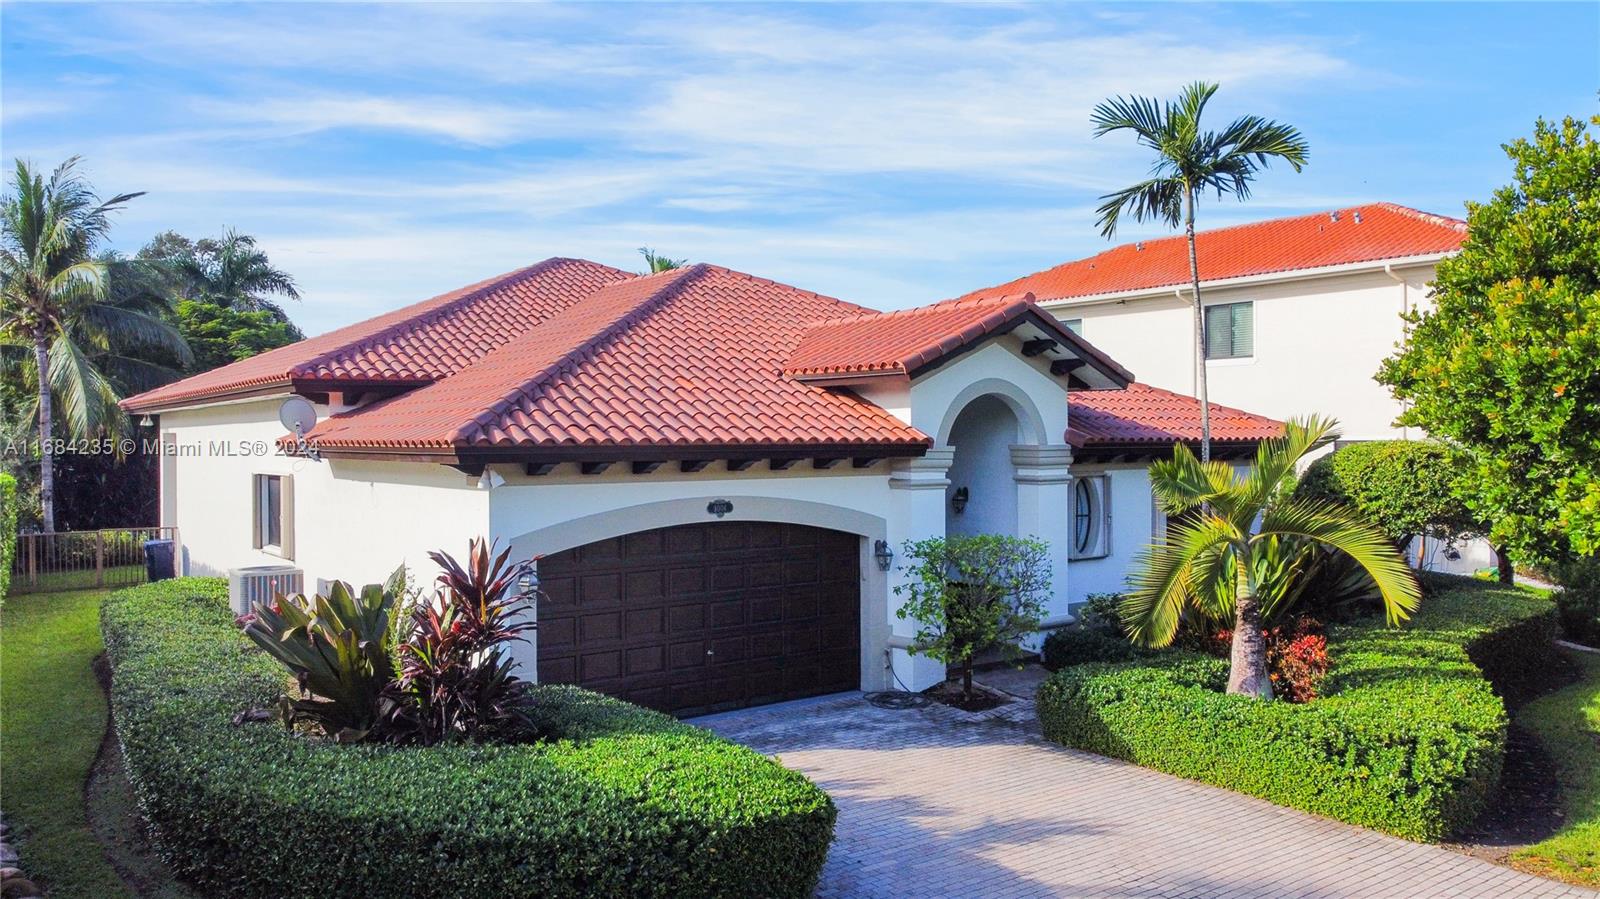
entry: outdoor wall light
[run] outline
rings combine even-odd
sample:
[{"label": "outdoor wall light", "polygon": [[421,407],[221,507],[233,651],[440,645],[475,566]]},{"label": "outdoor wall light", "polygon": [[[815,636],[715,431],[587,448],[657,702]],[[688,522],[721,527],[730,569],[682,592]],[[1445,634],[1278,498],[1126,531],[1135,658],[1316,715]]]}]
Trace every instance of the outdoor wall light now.
[{"label": "outdoor wall light", "polygon": [[969,489],[965,485],[956,489],[951,497],[951,506],[955,514],[959,515],[963,513],[969,501]]},{"label": "outdoor wall light", "polygon": [[539,590],[538,577],[534,562],[530,560],[522,564],[517,579],[518,592],[523,599],[530,600],[536,597]]},{"label": "outdoor wall light", "polygon": [[873,552],[880,570],[885,571],[889,571],[894,554],[886,540],[879,539],[874,542]]}]

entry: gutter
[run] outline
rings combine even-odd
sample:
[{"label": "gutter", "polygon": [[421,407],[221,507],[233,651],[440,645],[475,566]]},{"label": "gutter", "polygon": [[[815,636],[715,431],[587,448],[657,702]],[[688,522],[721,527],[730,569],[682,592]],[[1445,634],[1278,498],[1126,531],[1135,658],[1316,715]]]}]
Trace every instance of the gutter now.
[{"label": "gutter", "polygon": [[[1436,263],[1456,254],[1452,251],[1448,252],[1396,258],[1387,261],[1374,260],[1330,266],[1265,273],[1205,281],[1201,283],[1202,288],[1219,288],[1304,280],[1333,275],[1383,271],[1398,266],[1418,266]],[[1038,301],[1042,307],[1050,309],[1092,305],[1163,296],[1170,290],[1179,290],[1190,286],[1180,284],[1139,288],[1115,292]]]}]

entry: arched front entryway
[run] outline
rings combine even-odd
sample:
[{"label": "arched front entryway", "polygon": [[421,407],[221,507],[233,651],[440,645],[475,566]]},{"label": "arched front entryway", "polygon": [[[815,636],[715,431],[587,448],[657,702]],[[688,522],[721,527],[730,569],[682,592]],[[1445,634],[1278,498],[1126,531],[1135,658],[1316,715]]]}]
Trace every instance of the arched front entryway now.
[{"label": "arched front entryway", "polygon": [[949,535],[1017,534],[1017,491],[1011,448],[1023,439],[1021,422],[1009,403],[999,395],[985,394],[972,399],[957,414],[948,432],[948,442],[954,453],[948,476],[945,515],[945,531]]}]

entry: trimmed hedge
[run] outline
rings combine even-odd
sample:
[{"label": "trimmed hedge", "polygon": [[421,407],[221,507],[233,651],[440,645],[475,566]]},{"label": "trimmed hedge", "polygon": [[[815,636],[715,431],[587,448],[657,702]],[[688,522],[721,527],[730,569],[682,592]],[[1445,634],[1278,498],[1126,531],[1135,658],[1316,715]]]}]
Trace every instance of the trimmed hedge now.
[{"label": "trimmed hedge", "polygon": [[1458,497],[1462,466],[1449,447],[1439,442],[1412,440],[1383,440],[1356,442],[1317,459],[1305,472],[1296,491],[1299,496],[1348,504],[1369,519],[1399,545],[1419,533],[1443,540],[1486,530]]},{"label": "trimmed hedge", "polygon": [[1227,662],[1177,651],[1136,663],[1083,665],[1056,672],[1038,690],[1038,709],[1046,737],[1063,744],[1254,795],[1281,804],[1418,840],[1440,840],[1473,821],[1494,791],[1502,770],[1507,718],[1491,682],[1515,696],[1537,684],[1557,622],[1552,602],[1532,592],[1452,577],[1449,589],[1430,595],[1410,625],[1394,630],[1372,620],[1328,629],[1333,666],[1323,685],[1323,698],[1309,704],[1269,703],[1224,694]]},{"label": "trimmed hedge", "polygon": [[248,643],[232,623],[222,580],[183,577],[114,593],[102,608],[102,627],[113,675],[112,708],[131,783],[164,859],[205,894],[240,897],[691,896],[810,896],[826,856],[837,811],[827,794],[804,778],[755,752],[663,715],[569,686],[535,687],[540,719],[560,739],[539,744],[414,747],[329,744],[293,735],[274,723],[231,724],[235,712],[270,706],[285,686],[284,670]]},{"label": "trimmed hedge", "polygon": [[4,600],[8,592],[17,541],[18,518],[17,497],[17,486],[14,476],[0,472],[0,601]]}]

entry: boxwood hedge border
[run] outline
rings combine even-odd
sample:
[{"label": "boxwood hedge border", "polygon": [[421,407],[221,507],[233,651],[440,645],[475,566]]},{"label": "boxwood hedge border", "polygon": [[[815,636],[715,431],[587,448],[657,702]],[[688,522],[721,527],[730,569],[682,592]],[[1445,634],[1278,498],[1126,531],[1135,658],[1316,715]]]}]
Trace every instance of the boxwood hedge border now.
[{"label": "boxwood hedge border", "polygon": [[242,897],[681,896],[809,896],[831,843],[836,810],[827,794],[796,772],[696,726],[572,687],[536,687],[539,715],[560,739],[538,744],[416,747],[333,745],[289,733],[276,723],[231,723],[237,711],[269,706],[286,685],[282,669],[245,641],[231,621],[222,580],[185,577],[112,594],[102,607],[102,624],[112,676],[112,714],[134,792],[164,860],[205,894]]},{"label": "boxwood hedge border", "polygon": [[1396,630],[1374,620],[1329,628],[1332,666],[1320,700],[1309,704],[1266,703],[1224,694],[1226,661],[1178,652],[1135,662],[1086,664],[1059,670],[1039,688],[1037,707],[1046,738],[1062,744],[1250,794],[1281,804],[1420,841],[1440,841],[1474,821],[1494,792],[1503,766],[1507,719],[1501,696],[1517,699],[1537,691],[1548,676],[1549,647],[1558,627],[1554,603],[1535,592],[1458,578],[1431,577],[1430,594],[1413,622]]}]

